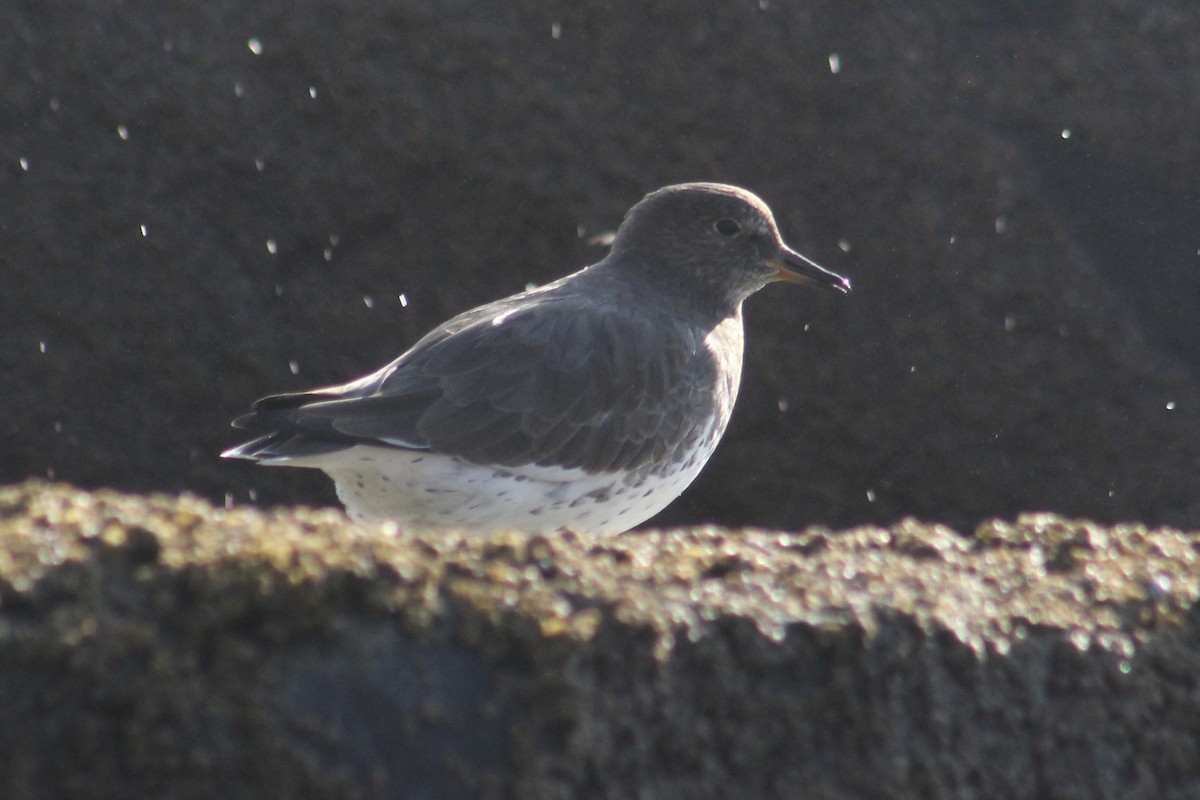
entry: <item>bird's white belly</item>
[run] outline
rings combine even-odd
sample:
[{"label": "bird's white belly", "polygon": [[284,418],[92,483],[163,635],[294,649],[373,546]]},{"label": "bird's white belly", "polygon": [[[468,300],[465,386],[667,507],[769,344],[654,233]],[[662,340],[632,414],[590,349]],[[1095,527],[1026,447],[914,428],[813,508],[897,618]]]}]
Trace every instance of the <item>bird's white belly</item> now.
[{"label": "bird's white belly", "polygon": [[628,472],[589,474],[582,471],[531,467],[510,469],[472,464],[458,458],[429,452],[359,445],[338,452],[311,458],[280,460],[277,465],[317,467],[334,479],[337,493],[351,518],[363,521],[393,520],[405,527],[457,528],[479,533],[501,530],[514,530],[544,533],[566,528],[579,533],[597,535],[621,532],[635,526],[662,510],[694,480],[714,449],[721,432],[715,431],[699,439],[686,456],[671,466],[659,465]]}]

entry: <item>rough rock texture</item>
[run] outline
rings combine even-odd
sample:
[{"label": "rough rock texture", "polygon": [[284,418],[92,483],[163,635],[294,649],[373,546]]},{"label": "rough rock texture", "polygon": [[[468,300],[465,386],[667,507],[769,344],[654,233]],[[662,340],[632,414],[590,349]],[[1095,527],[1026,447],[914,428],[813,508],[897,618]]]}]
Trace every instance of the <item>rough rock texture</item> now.
[{"label": "rough rock texture", "polygon": [[223,510],[192,496],[137,497],[29,482],[0,490],[0,795],[9,800],[49,798],[709,798],[1193,798],[1200,795],[1200,534],[1132,525],[1109,528],[1047,515],[984,524],[970,537],[913,522],[834,533],[819,528],[796,533],[707,528],[629,534],[603,540],[505,535],[474,539],[352,526],[332,511]]},{"label": "rough rock texture", "polygon": [[855,280],[856,294],[842,299],[776,286],[749,304],[747,379],[728,438],[697,485],[657,521],[798,526],[891,522],[908,514],[969,529],[983,518],[1041,508],[1100,519],[1200,527],[1198,366],[1200,207],[1200,7],[1193,0],[960,3],[737,2],[699,8],[693,3],[240,2],[226,0],[170,7],[144,0],[8,0],[0,33],[0,419],[0,483],[50,475],[87,486],[198,492],[210,498],[317,504],[333,500],[323,477],[220,463],[214,455],[236,439],[226,422],[261,394],[347,379],[384,362],[448,315],[599,258],[604,249],[587,245],[647,190],[682,179],[732,180],[765,196],[795,246]]}]

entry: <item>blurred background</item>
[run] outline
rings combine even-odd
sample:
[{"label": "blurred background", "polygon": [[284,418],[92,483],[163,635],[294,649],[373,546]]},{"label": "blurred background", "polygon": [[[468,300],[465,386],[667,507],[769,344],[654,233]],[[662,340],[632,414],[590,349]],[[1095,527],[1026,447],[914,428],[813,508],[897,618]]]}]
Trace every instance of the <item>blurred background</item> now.
[{"label": "blurred background", "polygon": [[217,453],[240,439],[227,423],[260,395],[343,381],[384,364],[449,315],[592,263],[606,252],[595,244],[646,191],[684,179],[736,182],[768,200],[789,243],[856,284],[849,298],[774,286],[748,302],[746,376],[732,425],[706,472],[654,525],[705,523],[791,528],[924,518],[968,530],[982,519],[1030,511],[1200,527],[1200,135],[1200,6],[1190,0],[864,3],[770,0],[716,4],[575,2],[213,1],[182,10],[150,2],[8,0],[0,41],[0,484],[44,476],[86,487],[196,492],[216,502],[329,505],[335,497],[323,474],[220,461]]}]

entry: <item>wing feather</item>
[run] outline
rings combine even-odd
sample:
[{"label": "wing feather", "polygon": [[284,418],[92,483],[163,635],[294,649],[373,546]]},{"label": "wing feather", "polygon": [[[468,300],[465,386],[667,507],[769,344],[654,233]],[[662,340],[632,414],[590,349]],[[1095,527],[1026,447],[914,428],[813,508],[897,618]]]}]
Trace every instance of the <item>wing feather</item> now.
[{"label": "wing feather", "polygon": [[366,443],[429,449],[480,463],[577,468],[593,472],[634,468],[665,458],[691,431],[679,421],[702,409],[717,368],[702,340],[703,332],[680,321],[650,318],[618,303],[598,308],[572,294],[513,297],[466,313],[435,330],[386,368],[352,383],[309,392],[265,398],[235,424],[261,434],[277,433],[343,444]]}]

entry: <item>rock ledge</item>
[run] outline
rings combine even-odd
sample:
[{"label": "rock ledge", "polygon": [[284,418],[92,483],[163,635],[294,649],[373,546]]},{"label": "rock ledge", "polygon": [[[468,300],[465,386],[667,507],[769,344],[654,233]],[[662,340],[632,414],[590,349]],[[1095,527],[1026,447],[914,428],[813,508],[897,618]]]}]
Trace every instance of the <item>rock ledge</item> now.
[{"label": "rock ledge", "polygon": [[0,489],[0,795],[7,797],[613,797],[1200,797],[1199,534],[1131,525],[1108,527],[1042,514],[986,524],[969,536],[908,520],[891,527],[793,533],[706,528],[634,533],[607,539],[512,534],[478,538],[357,526],[331,511],[220,509],[191,496],[132,496],[32,482]]}]

